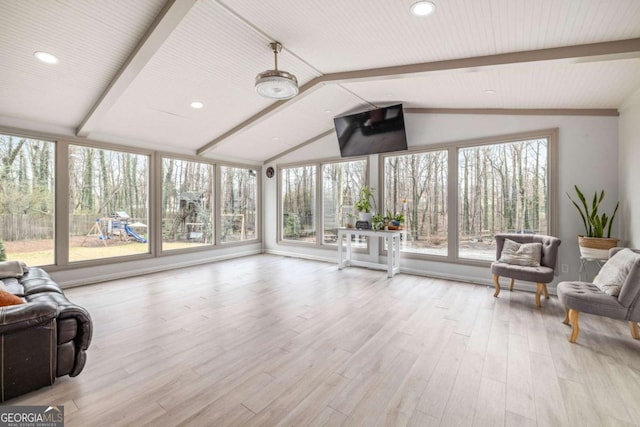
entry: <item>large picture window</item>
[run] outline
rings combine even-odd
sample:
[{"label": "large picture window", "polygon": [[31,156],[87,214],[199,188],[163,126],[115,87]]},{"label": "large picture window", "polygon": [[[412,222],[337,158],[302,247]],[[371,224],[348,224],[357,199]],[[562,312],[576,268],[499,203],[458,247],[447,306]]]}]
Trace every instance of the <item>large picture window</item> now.
[{"label": "large picture window", "polygon": [[257,216],[258,180],[256,170],[247,168],[237,167],[221,166],[221,184],[220,188],[221,194],[221,243],[257,239]]},{"label": "large picture window", "polygon": [[[212,248],[216,243],[254,244],[259,237],[260,214],[259,209],[260,181],[258,172],[250,166],[221,166],[216,179],[217,165],[210,161],[157,154],[144,150],[89,142],[67,141],[62,137],[57,141],[40,140],[37,136],[0,135],[0,260],[20,260],[31,266],[66,265],[84,261],[100,261],[100,265],[119,262],[118,258],[132,256],[157,256],[163,251],[196,247]],[[294,230],[303,239],[316,238],[313,217],[308,214],[316,205],[312,199],[306,211],[294,201],[302,225],[311,224],[311,228]],[[309,187],[313,190],[315,181],[312,176]]]},{"label": "large picture window", "polygon": [[458,256],[462,258],[482,260],[495,260],[495,234],[500,232],[549,234],[549,213],[548,162],[548,139],[541,138],[461,148],[458,153]]},{"label": "large picture window", "polygon": [[69,145],[69,261],[89,260],[148,253],[149,249],[147,230],[149,222],[149,157],[144,155],[81,146]]},{"label": "large picture window", "polygon": [[447,195],[448,167],[448,151],[431,151],[404,155],[396,155],[384,157],[383,173],[384,179],[384,212],[392,214],[402,214],[405,219],[402,244],[402,250],[408,252],[446,256],[448,252],[447,226],[448,222]]},{"label": "large picture window", "polygon": [[[355,224],[357,213],[354,206],[362,186],[366,184],[367,160],[355,160],[343,162],[327,163],[322,165],[322,198],[323,220],[323,244],[335,244],[337,240],[337,228]],[[354,246],[366,246],[366,240],[362,238],[354,242]]]},{"label": "large picture window", "polygon": [[31,266],[54,264],[54,152],[55,146],[53,142],[24,138],[7,135],[0,135],[0,156],[2,163],[0,170],[0,260],[20,260]]},{"label": "large picture window", "polygon": [[418,151],[402,155],[383,155],[381,162],[384,212],[393,214],[402,213],[405,218],[401,250],[407,253],[442,256],[451,261],[491,261],[495,259],[495,233],[553,234],[550,203],[554,202],[551,177],[557,130],[541,131],[480,140],[476,143],[468,142],[447,144],[436,149]]},{"label": "large picture window", "polygon": [[213,204],[214,168],[213,164],[168,158],[162,158],[162,251],[209,245],[214,244],[213,213]]},{"label": "large picture window", "polygon": [[281,169],[281,220],[281,239],[287,241],[316,242],[316,165],[295,167],[288,167]]}]

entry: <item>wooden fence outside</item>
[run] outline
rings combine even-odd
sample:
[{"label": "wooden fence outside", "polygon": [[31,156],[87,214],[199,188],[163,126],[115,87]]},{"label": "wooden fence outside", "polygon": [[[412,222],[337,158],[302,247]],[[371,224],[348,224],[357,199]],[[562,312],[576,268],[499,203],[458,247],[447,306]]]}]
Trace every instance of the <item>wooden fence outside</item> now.
[{"label": "wooden fence outside", "polygon": [[[7,241],[14,241],[37,240],[53,239],[54,229],[54,220],[53,215],[41,214],[5,214],[0,216],[0,240]],[[70,235],[75,236],[87,235],[95,223],[97,217],[94,215],[74,215],[70,217],[69,228]]]}]

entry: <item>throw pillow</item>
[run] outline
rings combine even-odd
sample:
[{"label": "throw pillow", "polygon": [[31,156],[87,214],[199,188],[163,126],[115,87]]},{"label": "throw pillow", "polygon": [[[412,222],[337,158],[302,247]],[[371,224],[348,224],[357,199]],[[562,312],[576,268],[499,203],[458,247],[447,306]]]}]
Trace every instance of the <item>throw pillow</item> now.
[{"label": "throw pillow", "polygon": [[640,255],[627,248],[617,253],[606,262],[598,274],[594,279],[593,284],[597,286],[601,291],[611,296],[618,296],[623,285],[635,262],[640,261]]},{"label": "throw pillow", "polygon": [[0,263],[0,279],[5,278],[18,278],[22,277],[24,273],[22,263],[18,261],[5,261]]},{"label": "throw pillow", "polygon": [[0,307],[15,305],[24,304],[24,301],[20,298],[14,295],[7,291],[1,290],[0,291]]},{"label": "throw pillow", "polygon": [[499,261],[504,263],[523,266],[537,267],[540,266],[541,255],[542,247],[542,243],[531,243],[521,244],[506,238],[504,244]]}]

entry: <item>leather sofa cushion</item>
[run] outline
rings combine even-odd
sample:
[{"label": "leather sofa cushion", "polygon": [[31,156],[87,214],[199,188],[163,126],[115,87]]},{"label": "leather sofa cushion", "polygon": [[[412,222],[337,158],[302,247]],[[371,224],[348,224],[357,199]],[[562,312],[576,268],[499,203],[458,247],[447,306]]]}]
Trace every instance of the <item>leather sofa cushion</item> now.
[{"label": "leather sofa cushion", "polygon": [[15,295],[20,297],[24,297],[24,288],[17,279],[13,278],[6,278],[1,280],[0,279],[0,283],[5,287],[7,291]]}]

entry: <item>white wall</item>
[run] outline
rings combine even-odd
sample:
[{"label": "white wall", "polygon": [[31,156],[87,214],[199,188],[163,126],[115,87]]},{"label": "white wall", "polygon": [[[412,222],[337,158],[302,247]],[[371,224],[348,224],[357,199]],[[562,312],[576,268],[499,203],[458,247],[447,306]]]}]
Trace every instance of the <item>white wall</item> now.
[{"label": "white wall", "polygon": [[[409,146],[414,147],[544,129],[559,128],[558,156],[559,160],[558,193],[559,223],[558,237],[562,239],[558,268],[559,277],[555,281],[578,279],[579,255],[576,236],[583,231],[582,221],[564,193],[573,192],[573,185],[577,184],[587,194],[603,189],[607,192],[603,208],[610,213],[618,197],[618,117],[562,116],[411,114],[405,115]],[[277,179],[273,178],[264,181],[264,200],[265,248],[267,252],[334,261],[338,258],[335,249],[318,249],[277,243]],[[400,264],[403,271],[490,284],[489,269],[439,262],[403,259]],[[283,164],[327,158],[339,157],[337,140],[331,135],[279,159],[276,163]],[[377,183],[378,156],[372,156],[370,160],[371,171],[370,182]],[[568,264],[568,273],[560,273],[560,264]],[[377,252],[372,251],[368,258],[377,257]],[[613,235],[618,230],[615,224]]]},{"label": "white wall", "polygon": [[640,192],[638,186],[640,182],[640,88],[624,103],[620,110],[619,127],[619,190],[621,205],[620,219],[621,237],[625,246],[640,248]]}]

